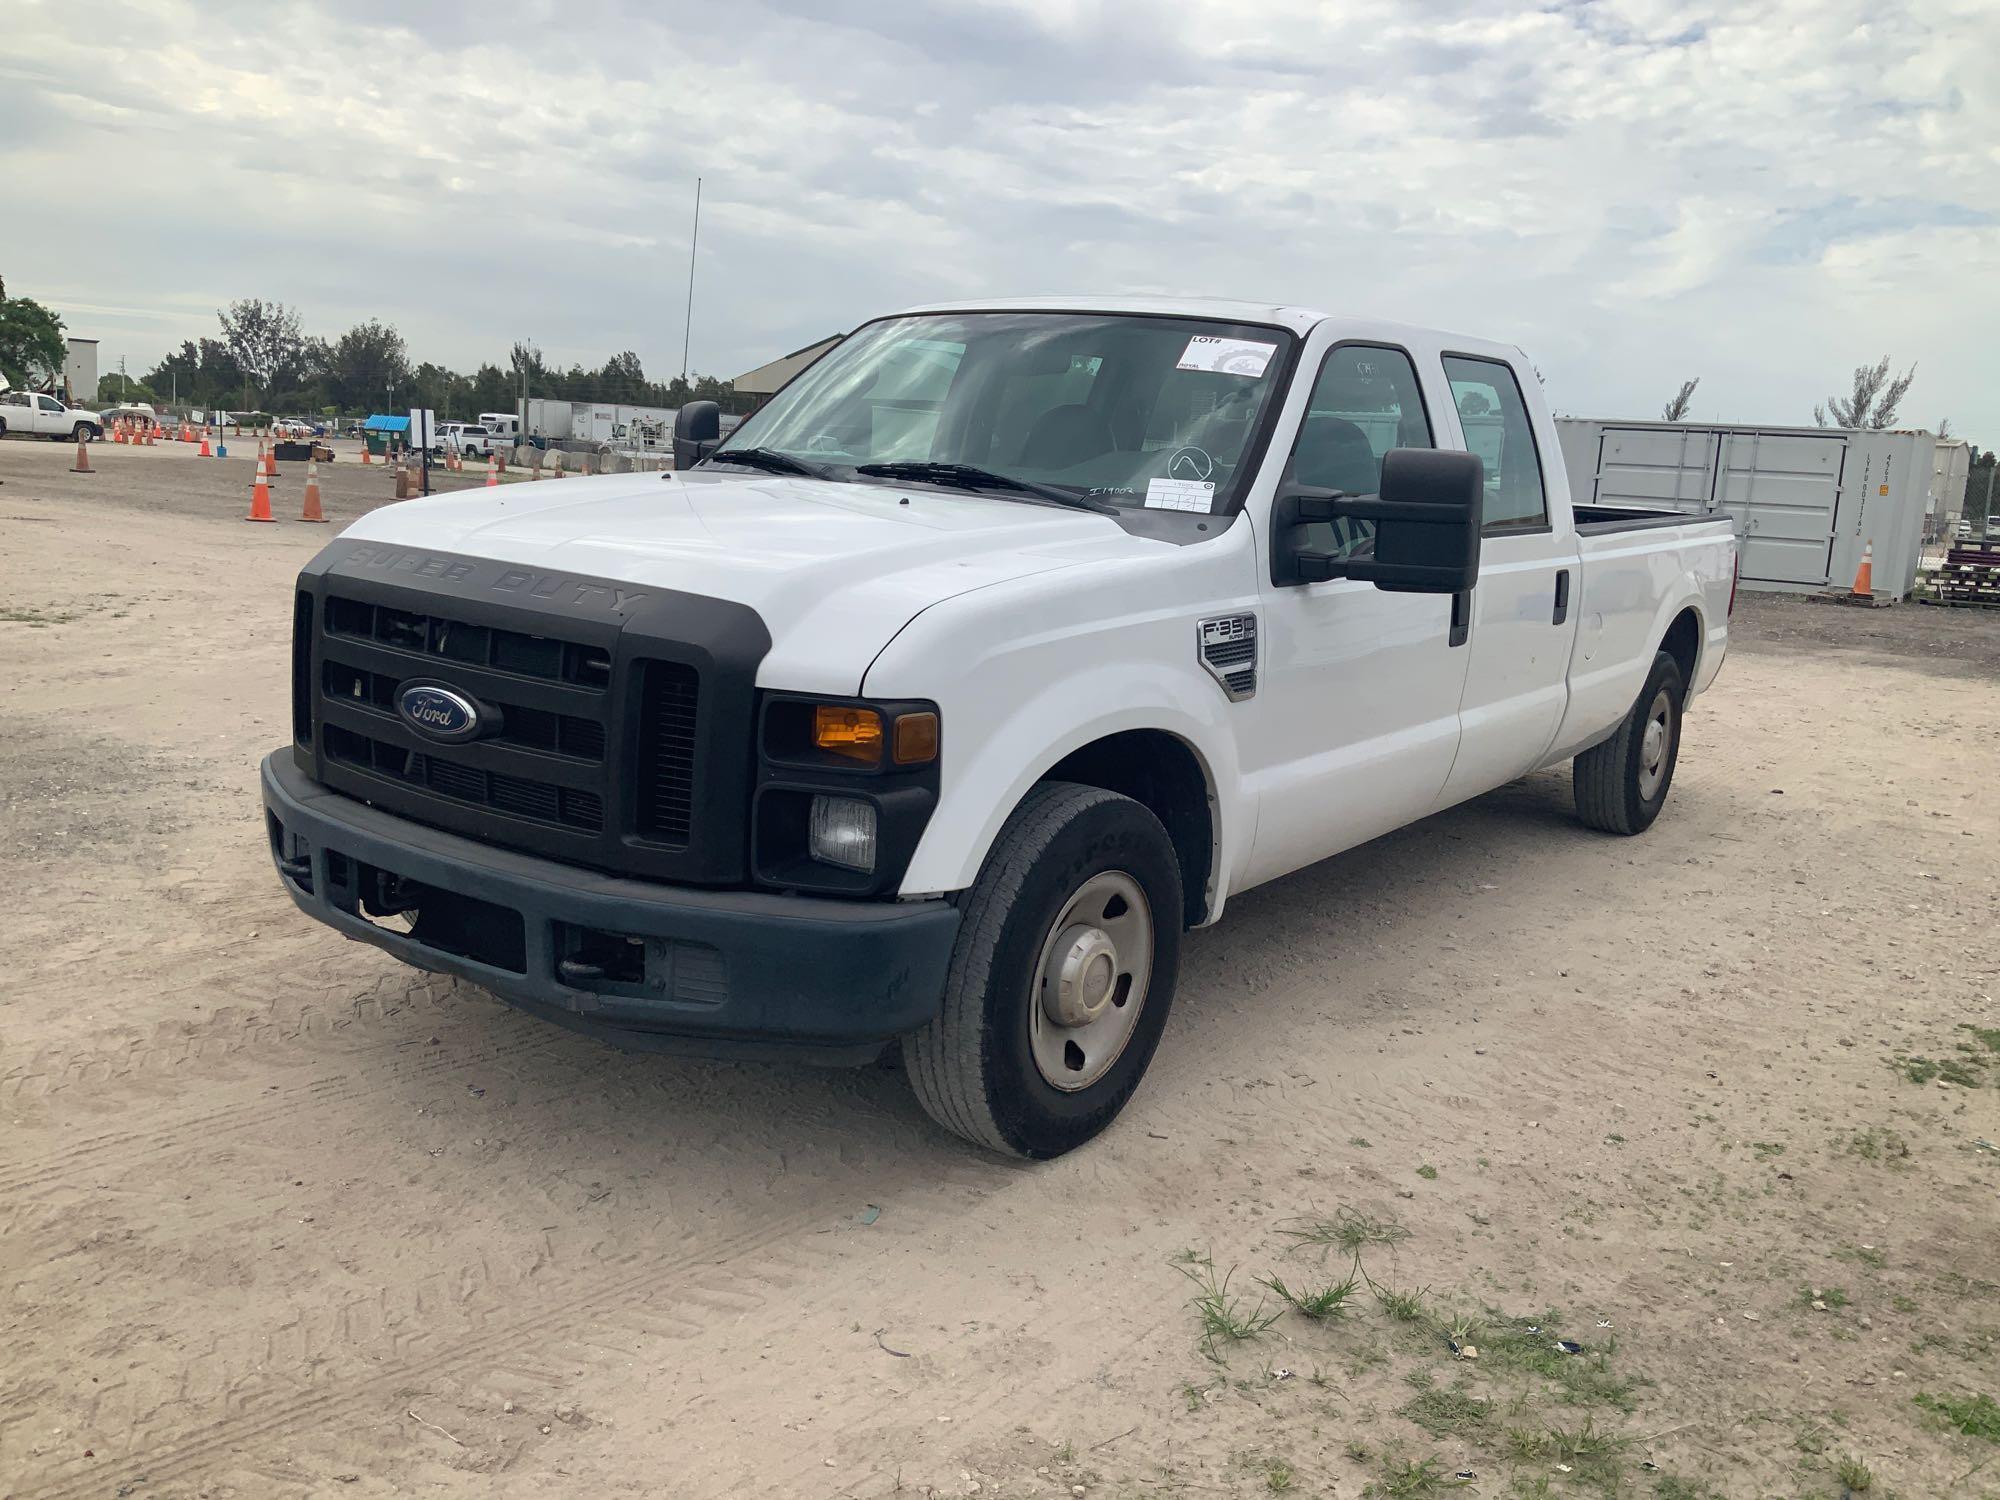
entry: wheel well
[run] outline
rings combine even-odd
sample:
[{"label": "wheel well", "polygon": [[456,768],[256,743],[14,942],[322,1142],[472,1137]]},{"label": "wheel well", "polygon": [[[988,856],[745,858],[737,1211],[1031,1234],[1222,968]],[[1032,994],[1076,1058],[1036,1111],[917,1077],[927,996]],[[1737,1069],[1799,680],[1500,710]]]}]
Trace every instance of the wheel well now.
[{"label": "wheel well", "polygon": [[1214,840],[1207,778],[1198,758],[1184,741],[1162,730],[1134,730],[1111,735],[1073,751],[1048,771],[1043,779],[1096,786],[1129,797],[1147,807],[1162,822],[1177,854],[1184,892],[1184,925],[1193,926],[1205,919]]},{"label": "wheel well", "polygon": [[1665,633],[1660,648],[1674,658],[1681,671],[1685,692],[1692,693],[1701,640],[1699,616],[1691,606],[1676,616]]}]

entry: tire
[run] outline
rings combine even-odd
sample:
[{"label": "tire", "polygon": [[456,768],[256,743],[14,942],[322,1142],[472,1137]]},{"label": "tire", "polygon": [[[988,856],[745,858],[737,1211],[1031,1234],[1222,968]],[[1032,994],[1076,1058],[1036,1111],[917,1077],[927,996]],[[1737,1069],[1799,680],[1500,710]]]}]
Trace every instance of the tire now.
[{"label": "tire", "polygon": [[[1610,738],[1573,759],[1574,796],[1579,816],[1588,827],[1621,835],[1637,835],[1649,828],[1666,802],[1677,760],[1686,691],[1680,668],[1674,658],[1664,651],[1657,653],[1651,671],[1633,707]],[[1657,738],[1648,732],[1657,723]]]},{"label": "tire", "polygon": [[74,427],[69,440],[76,442],[92,442],[98,440],[95,430],[87,424],[79,423]]},{"label": "tire", "polygon": [[[980,1146],[1030,1160],[1054,1158],[1092,1139],[1118,1115],[1144,1075],[1165,1025],[1177,983],[1183,905],[1179,865],[1167,832],[1151,811],[1131,799],[1097,788],[1053,781],[1036,786],[1007,820],[974,885],[957,898],[963,913],[939,1017],[903,1042],[905,1068],[921,1105],[941,1126]],[[1066,995],[1098,1004],[1092,1019],[1076,1026],[1059,1025],[1051,1016]],[[1065,955],[1076,962],[1077,984],[1038,984],[1038,975],[1057,972]]]}]

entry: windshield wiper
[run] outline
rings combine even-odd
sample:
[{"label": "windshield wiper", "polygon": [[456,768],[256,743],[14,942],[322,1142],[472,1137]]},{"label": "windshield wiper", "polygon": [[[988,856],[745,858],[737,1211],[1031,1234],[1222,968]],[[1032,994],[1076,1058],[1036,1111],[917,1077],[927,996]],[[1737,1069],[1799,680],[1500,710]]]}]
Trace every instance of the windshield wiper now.
[{"label": "windshield wiper", "polygon": [[778,450],[762,447],[751,447],[743,449],[718,451],[702,461],[706,464],[730,463],[771,473],[790,474],[836,481],[841,477],[830,467],[804,460]]},{"label": "windshield wiper", "polygon": [[971,490],[987,490],[1028,494],[1064,507],[1113,516],[1120,514],[1116,507],[1057,487],[1038,483],[974,466],[956,463],[921,461],[900,461],[858,465],[854,472],[866,476],[941,484]]}]

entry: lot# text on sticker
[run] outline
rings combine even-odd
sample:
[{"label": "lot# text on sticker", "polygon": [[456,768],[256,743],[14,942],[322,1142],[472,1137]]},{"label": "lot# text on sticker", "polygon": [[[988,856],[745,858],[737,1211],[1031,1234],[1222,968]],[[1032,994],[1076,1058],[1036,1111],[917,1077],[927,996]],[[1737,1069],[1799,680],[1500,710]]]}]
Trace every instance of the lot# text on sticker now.
[{"label": "lot# text on sticker", "polygon": [[1277,344],[1201,335],[1191,337],[1177,365],[1176,369],[1221,373],[1256,378],[1263,376]]},{"label": "lot# text on sticker", "polygon": [[1212,512],[1215,486],[1213,482],[1154,477],[1149,480],[1144,502],[1145,508],[1207,513]]}]

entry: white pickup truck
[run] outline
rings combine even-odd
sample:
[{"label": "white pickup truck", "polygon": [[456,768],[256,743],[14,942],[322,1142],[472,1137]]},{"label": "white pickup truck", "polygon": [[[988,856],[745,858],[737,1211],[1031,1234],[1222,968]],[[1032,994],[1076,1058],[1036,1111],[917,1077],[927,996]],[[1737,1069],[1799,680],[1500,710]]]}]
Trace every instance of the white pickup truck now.
[{"label": "white pickup truck", "polygon": [[55,397],[11,388],[0,389],[0,436],[45,437],[52,440],[97,441],[104,435],[104,418],[101,413],[67,407]]},{"label": "white pickup truck", "polygon": [[677,471],[437,497],[371,512],[302,571],[295,596],[292,739],[261,770],[270,848],[288,892],[311,915],[422,968],[463,976],[547,1018],[630,1045],[860,1063],[897,1044],[923,1106],[947,1128],[997,1151],[1048,1158],[1104,1129],[1137,1087],[1169,1018],[1183,930],[1219,920],[1231,896],[1542,768],[1571,760],[1582,821],[1615,834],[1643,832],[1669,795],[1685,706],[1721,667],[1734,592],[1735,544],[1728,520],[1574,506],[1535,375],[1517,348],[1287,306],[1155,298],[934,306],[864,324],[722,442],[713,404],[691,403],[676,421]]}]

